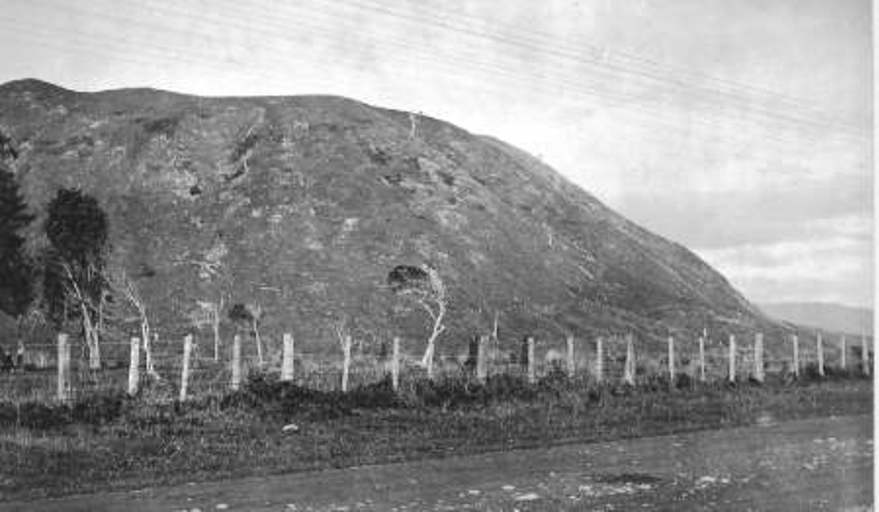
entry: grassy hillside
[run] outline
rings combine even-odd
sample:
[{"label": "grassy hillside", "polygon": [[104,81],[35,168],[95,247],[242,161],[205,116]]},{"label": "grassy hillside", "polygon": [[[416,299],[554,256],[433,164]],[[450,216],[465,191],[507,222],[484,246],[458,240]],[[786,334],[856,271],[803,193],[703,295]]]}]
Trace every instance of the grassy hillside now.
[{"label": "grassy hillside", "polygon": [[448,328],[439,341],[441,350],[459,350],[473,334],[488,332],[497,311],[504,343],[517,344],[522,335],[536,335],[538,344],[560,339],[569,332],[583,338],[631,331],[665,349],[659,340],[671,333],[687,340],[707,326],[719,337],[731,332],[749,336],[758,328],[777,338],[783,328],[751,305],[720,275],[687,249],[631,223],[530,155],[506,144],[427,117],[419,117],[412,138],[409,114],[381,109],[343,98],[323,96],[231,98],[203,98],[147,89],[78,93],[30,79],[0,85],[0,129],[12,139],[19,153],[13,167],[37,219],[27,237],[34,253],[47,244],[41,230],[47,204],[60,187],[78,187],[97,198],[110,217],[111,261],[126,268],[143,291],[155,324],[169,336],[188,328],[198,301],[259,304],[264,312],[263,329],[265,333],[293,332],[302,348],[337,351],[332,325],[345,319],[354,336],[371,346],[399,334],[412,352],[422,349],[429,320],[422,310],[405,306],[385,285],[393,266],[430,264],[438,269],[449,290]]}]

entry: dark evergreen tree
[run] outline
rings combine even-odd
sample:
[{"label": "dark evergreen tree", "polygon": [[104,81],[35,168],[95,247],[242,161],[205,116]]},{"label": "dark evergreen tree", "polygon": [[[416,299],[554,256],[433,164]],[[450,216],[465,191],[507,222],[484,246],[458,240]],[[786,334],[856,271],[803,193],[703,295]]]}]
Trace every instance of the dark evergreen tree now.
[{"label": "dark evergreen tree", "polygon": [[[13,173],[0,163],[0,310],[15,317],[25,312],[32,298],[33,278],[32,268],[24,251],[24,238],[21,231],[34,219],[28,212],[26,203],[20,192],[19,185]],[[0,149],[6,149],[1,144]]]},{"label": "dark evergreen tree", "polygon": [[104,264],[104,253],[108,235],[108,223],[106,215],[95,198],[74,189],[61,189],[49,204],[45,230],[52,247],[47,253],[44,281],[45,300],[48,304],[50,317],[57,321],[62,320],[66,309],[65,282],[78,287],[85,299],[94,304],[98,304],[104,284],[101,276]]}]

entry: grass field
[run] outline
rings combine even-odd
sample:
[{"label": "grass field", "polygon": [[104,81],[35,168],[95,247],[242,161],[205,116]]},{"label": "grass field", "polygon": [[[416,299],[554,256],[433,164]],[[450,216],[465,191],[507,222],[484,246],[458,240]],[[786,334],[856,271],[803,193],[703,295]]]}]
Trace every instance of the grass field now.
[{"label": "grass field", "polygon": [[661,378],[644,381],[636,387],[605,385],[551,375],[530,386],[518,377],[496,376],[482,386],[470,380],[412,381],[401,394],[393,394],[387,381],[347,393],[314,391],[257,375],[240,392],[179,403],[150,402],[148,390],[135,399],[110,391],[65,406],[39,402],[0,403],[0,500],[124,488],[395,461],[571,442],[597,441],[747,424],[766,419],[870,413],[872,402],[872,380],[835,373],[820,381],[808,373],[795,382],[772,378],[764,384],[698,384],[683,378],[674,388]]}]

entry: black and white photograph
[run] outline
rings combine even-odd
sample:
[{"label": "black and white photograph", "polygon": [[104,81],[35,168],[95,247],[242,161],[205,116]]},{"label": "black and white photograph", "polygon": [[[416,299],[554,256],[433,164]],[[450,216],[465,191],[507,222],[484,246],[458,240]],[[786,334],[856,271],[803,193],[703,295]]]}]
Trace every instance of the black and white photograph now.
[{"label": "black and white photograph", "polygon": [[874,511],[874,306],[875,288],[874,155],[874,5],[868,0],[0,0],[0,511],[336,512],[497,511]]}]

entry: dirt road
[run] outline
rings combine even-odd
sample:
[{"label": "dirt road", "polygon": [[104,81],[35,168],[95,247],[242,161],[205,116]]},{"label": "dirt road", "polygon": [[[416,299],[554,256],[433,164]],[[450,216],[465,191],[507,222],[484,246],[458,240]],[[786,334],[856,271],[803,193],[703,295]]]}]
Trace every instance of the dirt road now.
[{"label": "dirt road", "polygon": [[872,501],[873,447],[870,416],[802,420],[776,424],[767,418],[760,426],[585,445],[576,445],[369,467],[196,484],[119,493],[67,497],[63,499],[0,505],[1,510],[79,511],[122,510],[127,512],[188,510],[315,511],[516,510],[520,511],[543,510],[867,510]]}]

